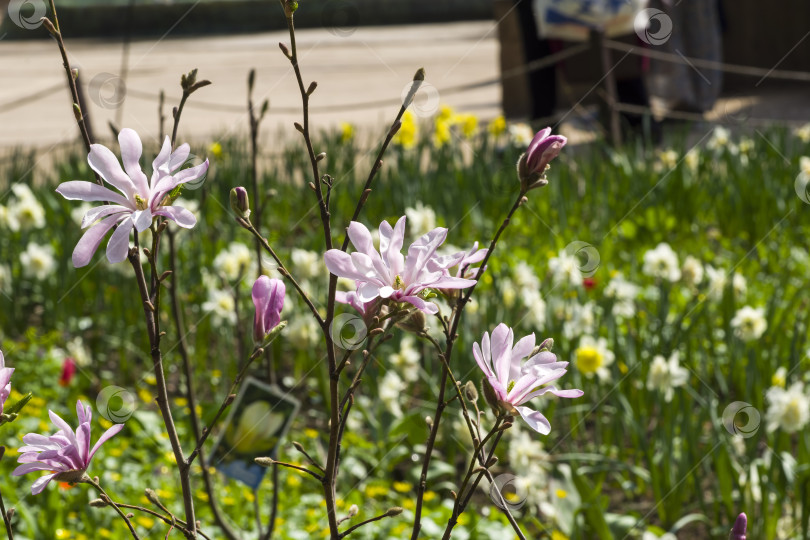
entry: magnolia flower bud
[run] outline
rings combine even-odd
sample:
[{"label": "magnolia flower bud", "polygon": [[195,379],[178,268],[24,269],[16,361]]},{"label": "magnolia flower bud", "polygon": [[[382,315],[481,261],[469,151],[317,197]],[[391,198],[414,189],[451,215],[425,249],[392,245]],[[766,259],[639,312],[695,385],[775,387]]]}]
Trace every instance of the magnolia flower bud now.
[{"label": "magnolia flower bud", "polygon": [[404,508],[400,507],[392,507],[385,512],[384,516],[387,517],[393,517],[398,515],[402,513]]},{"label": "magnolia flower bud", "polygon": [[266,344],[271,333],[281,322],[280,317],[284,302],[286,289],[283,280],[261,276],[254,283],[252,290],[252,298],[255,306],[254,327],[253,336],[255,344],[259,346]]},{"label": "magnolia flower bud", "polygon": [[426,316],[421,310],[415,310],[403,320],[397,322],[396,326],[403,330],[418,334],[423,333],[426,329]]},{"label": "magnolia flower bud", "polygon": [[519,159],[517,165],[518,176],[521,184],[521,191],[525,193],[532,189],[544,186],[548,183],[545,174],[550,162],[559,155],[560,151],[567,142],[567,138],[560,135],[551,135],[551,128],[545,128],[536,134],[525,153]]},{"label": "magnolia flower bud", "polygon": [[250,215],[249,200],[247,190],[243,187],[236,187],[231,190],[230,195],[230,204],[232,209],[236,214],[239,217],[243,219],[248,219]]},{"label": "magnolia flower bud", "polygon": [[359,509],[357,505],[353,504],[349,507],[347,515],[347,519],[349,519],[355,516],[359,513]]},{"label": "magnolia flower bud", "polygon": [[484,377],[481,384],[485,400],[497,415],[499,408],[499,404],[500,400],[497,394],[493,388],[491,384],[486,377]]},{"label": "magnolia flower bud", "polygon": [[108,506],[108,503],[103,500],[99,498],[91,500],[88,504],[92,507],[99,508],[100,508]]},{"label": "magnolia flower bud", "polygon": [[746,513],[740,513],[736,519],[734,526],[731,531],[729,538],[729,540],[746,540],[747,518]]},{"label": "magnolia flower bud", "polygon": [[471,402],[477,401],[478,397],[478,393],[477,389],[475,385],[472,381],[467,381],[464,387],[464,394],[467,400]]}]

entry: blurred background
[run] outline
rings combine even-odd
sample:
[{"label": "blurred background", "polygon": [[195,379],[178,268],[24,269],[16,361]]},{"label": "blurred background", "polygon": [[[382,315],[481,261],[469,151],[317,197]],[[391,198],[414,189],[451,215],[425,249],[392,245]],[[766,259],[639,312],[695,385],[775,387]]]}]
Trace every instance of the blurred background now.
[{"label": "blurred background", "polygon": [[[810,65],[810,5],[798,2],[789,9],[775,9],[754,0],[698,2],[587,0],[561,2],[553,0],[478,0],[434,2],[430,0],[306,0],[299,3],[299,41],[308,76],[322,84],[311,105],[315,126],[328,127],[347,120],[361,127],[379,126],[396,107],[415,69],[425,66],[429,81],[417,104],[419,116],[435,115],[441,103],[489,120],[504,112],[508,120],[542,120],[552,124],[563,123],[571,136],[587,139],[600,135],[617,136],[616,130],[648,129],[655,136],[662,120],[724,123],[735,127],[773,122],[798,123],[810,117],[810,103],[805,97],[809,76],[798,72]],[[72,66],[79,69],[86,109],[97,137],[111,135],[110,127],[131,126],[143,134],[157,135],[159,95],[165,90],[168,105],[179,99],[178,74],[195,68],[214,84],[188,106],[200,114],[189,114],[182,129],[186,139],[205,140],[245,132],[246,72],[257,68],[257,103],[270,96],[270,115],[262,129],[274,135],[300,115],[294,76],[276,43],[288,40],[277,2],[252,0],[68,0],[57,2]],[[0,147],[23,145],[50,147],[76,138],[58,53],[38,19],[47,13],[46,0],[1,0],[0,5],[0,125],[15,128],[0,130]],[[699,61],[726,63],[730,71],[718,70]]]}]

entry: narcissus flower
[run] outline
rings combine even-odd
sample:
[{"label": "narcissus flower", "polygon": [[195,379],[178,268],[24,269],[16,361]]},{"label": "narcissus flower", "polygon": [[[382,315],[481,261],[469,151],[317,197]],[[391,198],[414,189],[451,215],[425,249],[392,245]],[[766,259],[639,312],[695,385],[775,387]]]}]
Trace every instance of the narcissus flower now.
[{"label": "narcissus flower", "polygon": [[286,290],[283,281],[265,276],[260,276],[254,283],[252,290],[252,297],[255,309],[253,337],[257,345],[264,343],[268,335],[281,321],[280,315],[284,304]]},{"label": "narcissus flower", "polygon": [[730,325],[734,330],[735,333],[741,340],[746,342],[758,339],[763,335],[767,328],[767,322],[763,308],[754,308],[750,306],[744,306],[736,312],[734,318],[730,321]]},{"label": "narcissus flower", "polygon": [[49,414],[52,422],[59,430],[54,434],[49,436],[33,433],[26,434],[22,439],[26,445],[17,450],[21,454],[18,460],[19,466],[13,471],[12,476],[19,476],[36,471],[50,471],[50,473],[37,479],[32,486],[31,491],[35,495],[41,492],[51,480],[70,482],[82,481],[94,455],[103,444],[123,429],[123,424],[116,424],[103,433],[94,446],[90,449],[92,410],[80,401],[76,404],[79,426],[75,432],[63,419],[50,410]]},{"label": "narcissus flower", "polygon": [[380,226],[380,251],[375,250],[371,234],[365,226],[357,222],[351,222],[348,228],[348,236],[357,251],[349,254],[337,249],[329,250],[324,257],[327,268],[334,275],[355,280],[357,287],[356,302],[365,304],[377,298],[389,299],[395,302],[406,302],[429,314],[438,313],[438,306],[425,300],[430,289],[464,289],[475,284],[474,280],[451,276],[447,270],[459,264],[467,253],[463,252],[447,257],[436,256],[437,249],[446,240],[447,228],[437,228],[420,237],[410,246],[406,257],[401,254],[405,232],[406,217],[402,216],[393,228],[388,222],[383,221]]},{"label": "narcissus flower", "polygon": [[172,205],[170,194],[178,186],[202,178],[209,167],[208,159],[200,165],[179,171],[189,157],[189,147],[186,143],[173,152],[168,136],[160,152],[153,162],[153,172],[149,182],[139,163],[142,152],[142,143],[136,131],[124,128],[118,136],[123,164],[123,169],[112,151],[102,145],[92,144],[88,159],[90,166],[103,180],[117,189],[121,194],[92,182],[80,181],[71,181],[60,184],[55,190],[68,200],[105,201],[109,204],[93,208],[83,217],[82,228],[93,225],[80,239],[74,250],[72,259],[75,267],[82,267],[87,265],[104,237],[113,227],[117,226],[107,245],[107,258],[112,264],[124,261],[128,254],[130,233],[134,227],[138,233],[150,227],[154,217],[161,216],[176,222],[180,227],[191,228],[196,224],[196,217],[184,208]]},{"label": "narcissus flower", "polygon": [[485,331],[480,346],[477,342],[473,346],[473,356],[486,377],[485,384],[489,384],[495,395],[498,405],[520,415],[532,429],[544,435],[550,432],[550,423],[543,414],[523,405],[534,398],[549,393],[565,398],[576,398],[584,395],[581,390],[574,389],[564,390],[551,386],[544,386],[563,376],[567,371],[568,362],[558,362],[556,355],[545,349],[533,354],[535,347],[535,335],[531,334],[521,339],[513,346],[514,337],[512,329],[502,323],[493,330],[492,337]]}]

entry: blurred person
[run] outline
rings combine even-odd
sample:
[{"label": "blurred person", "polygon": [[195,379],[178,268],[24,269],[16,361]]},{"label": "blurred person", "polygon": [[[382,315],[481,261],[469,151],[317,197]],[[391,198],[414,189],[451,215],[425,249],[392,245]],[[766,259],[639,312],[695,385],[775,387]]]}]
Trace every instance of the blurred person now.
[{"label": "blurred person", "polygon": [[[689,58],[695,58],[721,62],[722,58],[722,15],[720,3],[716,0],[687,1],[661,0],[650,0],[650,8],[661,9],[672,21],[672,34],[666,42],[652,47],[656,50],[670,53]],[[667,109],[701,113],[711,109],[720,94],[722,83],[722,72],[694,66],[687,63],[675,63],[652,59],[649,63],[648,84],[650,94],[662,100]]]}]

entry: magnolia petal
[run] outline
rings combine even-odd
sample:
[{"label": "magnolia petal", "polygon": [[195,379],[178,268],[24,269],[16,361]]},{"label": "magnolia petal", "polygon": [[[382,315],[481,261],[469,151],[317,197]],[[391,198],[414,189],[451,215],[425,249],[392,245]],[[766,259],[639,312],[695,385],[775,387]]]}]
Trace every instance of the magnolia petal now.
[{"label": "magnolia petal", "polygon": [[511,364],[511,354],[513,338],[512,330],[505,324],[501,323],[493,330],[491,338],[491,359],[494,371],[499,381],[505,385],[509,379]]},{"label": "magnolia petal", "polygon": [[543,435],[548,435],[551,430],[551,426],[547,418],[543,414],[528,407],[522,406],[517,406],[515,408],[527,424],[533,429]]},{"label": "magnolia petal", "polygon": [[137,211],[132,214],[132,221],[137,232],[142,232],[150,227],[152,223],[153,219],[153,215],[150,209],[146,209],[141,211]]},{"label": "magnolia petal", "polygon": [[91,182],[81,181],[71,181],[60,184],[55,190],[67,200],[80,200],[88,202],[99,201],[105,201],[118,204],[134,210],[135,208],[131,202],[121,195],[107,188]]},{"label": "magnolia petal", "polygon": [[358,272],[353,263],[350,255],[338,249],[333,249],[326,252],[324,256],[324,261],[329,272],[339,277],[343,277],[355,280],[365,281],[368,278],[363,274]]},{"label": "magnolia petal", "polygon": [[118,139],[124,169],[136,188],[137,192],[144,196],[149,192],[149,186],[146,176],[141,169],[139,161],[143,151],[141,139],[135,131],[129,128],[124,128],[119,132]]},{"label": "magnolia petal", "polygon": [[103,145],[97,144],[92,144],[88,156],[88,162],[91,168],[102,177],[105,181],[113,186],[123,193],[128,199],[133,200],[136,189],[134,184],[131,178],[125,174],[118,160],[112,151]]},{"label": "magnolia petal", "polygon": [[50,481],[55,477],[57,473],[53,473],[39,478],[33,483],[31,489],[32,495],[36,495],[43,491]]},{"label": "magnolia petal", "polygon": [[81,227],[83,229],[110,215],[120,213],[128,213],[132,211],[128,208],[120,205],[105,205],[90,209],[84,216],[82,220]]},{"label": "magnolia petal", "polygon": [[130,234],[134,225],[131,218],[125,218],[118,226],[118,227],[112,235],[107,245],[106,253],[108,261],[113,264],[123,262],[127,257],[129,249],[129,242]]},{"label": "magnolia petal", "polygon": [[423,312],[432,315],[436,314],[439,310],[437,305],[431,302],[427,302],[421,298],[417,296],[404,296],[399,300],[412,304]]},{"label": "magnolia petal", "polygon": [[193,213],[183,207],[173,206],[162,206],[153,214],[156,215],[163,216],[176,222],[178,226],[189,229],[193,228],[197,222],[196,218]]},{"label": "magnolia petal", "polygon": [[103,444],[114,436],[122,430],[125,424],[116,424],[111,427],[103,433],[91,450],[90,450],[87,462],[88,464],[92,459],[94,455]]},{"label": "magnolia petal", "polygon": [[113,226],[124,217],[115,214],[103,220],[87,230],[76,245],[72,255],[72,261],[75,268],[80,268],[86,266],[90,261],[97,250],[102,240]]}]

